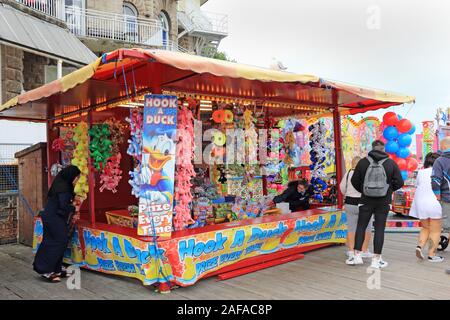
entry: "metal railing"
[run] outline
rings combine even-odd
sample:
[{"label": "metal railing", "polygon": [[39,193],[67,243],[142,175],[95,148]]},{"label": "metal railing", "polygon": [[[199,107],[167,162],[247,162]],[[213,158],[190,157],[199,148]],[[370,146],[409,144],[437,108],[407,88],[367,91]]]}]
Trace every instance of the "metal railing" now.
[{"label": "metal railing", "polygon": [[19,3],[40,12],[45,14],[59,19],[64,20],[64,6],[65,0],[15,0]]},{"label": "metal railing", "polygon": [[100,38],[157,46],[163,46],[163,30],[159,20],[137,18],[133,16],[128,16],[121,14],[107,13],[94,10],[84,10],[77,7],[65,7],[65,20],[68,27],[71,32],[78,36]]},{"label": "metal railing", "polygon": [[[147,45],[163,49],[174,51],[187,52],[187,50],[181,47],[175,42],[168,40],[169,36],[167,30],[164,30],[160,21],[156,19],[148,19],[120,14],[111,13],[89,9],[84,9],[74,6],[64,6],[64,0],[15,0],[19,3],[39,12],[49,15],[64,21],[71,32],[79,37],[101,38],[143,45]],[[205,15],[197,14],[192,14],[195,29],[208,30],[212,32],[219,32],[219,30],[224,30],[224,25],[223,16],[212,14],[207,17],[216,17],[210,21]],[[227,19],[225,19],[226,24],[227,26]]]},{"label": "metal railing", "polygon": [[194,26],[194,30],[199,31],[221,34],[226,35],[228,34],[228,16],[223,14],[216,13],[200,10],[195,10],[188,15]]}]

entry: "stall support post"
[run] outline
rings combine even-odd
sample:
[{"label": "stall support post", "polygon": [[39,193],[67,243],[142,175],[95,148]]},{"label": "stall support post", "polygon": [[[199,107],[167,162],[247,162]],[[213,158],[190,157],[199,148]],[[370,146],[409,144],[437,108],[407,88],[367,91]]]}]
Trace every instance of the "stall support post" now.
[{"label": "stall support post", "polygon": [[52,182],[51,169],[52,164],[58,162],[58,158],[57,153],[52,150],[52,142],[56,139],[58,138],[58,131],[56,127],[54,125],[53,121],[49,120],[47,123],[46,127],[47,131],[47,170],[48,188],[50,188]]},{"label": "stall support post", "polygon": [[333,113],[333,125],[334,133],[335,151],[336,173],[336,186],[337,200],[338,208],[343,209],[343,196],[338,187],[343,175],[342,173],[343,169],[342,160],[343,160],[342,151],[341,128],[341,119],[339,110],[338,105],[338,94],[337,90],[333,89],[332,93],[333,105],[334,106]]},{"label": "stall support post", "polygon": [[[92,163],[92,159],[90,155],[90,151],[88,147],[88,177],[89,191],[88,195],[89,199],[89,211],[91,219],[91,225],[95,225],[96,221],[95,212],[95,182],[94,169]],[[92,110],[89,110],[88,113],[87,118],[88,128],[90,129],[92,126]],[[88,134],[88,145],[90,145],[90,137]]]}]

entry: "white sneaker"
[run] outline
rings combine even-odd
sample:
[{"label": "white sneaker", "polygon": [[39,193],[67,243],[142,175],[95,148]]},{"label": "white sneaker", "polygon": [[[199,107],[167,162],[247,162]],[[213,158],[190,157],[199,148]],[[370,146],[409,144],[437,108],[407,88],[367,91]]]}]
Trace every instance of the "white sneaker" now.
[{"label": "white sneaker", "polygon": [[346,253],[346,257],[349,258],[354,256],[354,251],[351,250],[347,250]]},{"label": "white sneaker", "polygon": [[351,257],[350,257],[346,260],[346,264],[349,265],[360,265],[364,263],[360,254],[355,254]]},{"label": "white sneaker", "polygon": [[369,251],[364,251],[366,252],[361,252],[361,257],[364,258],[373,258],[374,254]]},{"label": "white sneaker", "polygon": [[435,256],[431,257],[429,255],[427,260],[430,262],[435,263],[443,262],[444,260],[444,258],[440,256]]},{"label": "white sneaker", "polygon": [[417,246],[416,249],[416,257],[420,260],[424,260],[424,256],[422,250],[420,246]]},{"label": "white sneaker", "polygon": [[379,257],[373,257],[372,259],[371,268],[380,269],[384,268],[388,266],[388,264],[387,262],[382,260],[381,256]]}]

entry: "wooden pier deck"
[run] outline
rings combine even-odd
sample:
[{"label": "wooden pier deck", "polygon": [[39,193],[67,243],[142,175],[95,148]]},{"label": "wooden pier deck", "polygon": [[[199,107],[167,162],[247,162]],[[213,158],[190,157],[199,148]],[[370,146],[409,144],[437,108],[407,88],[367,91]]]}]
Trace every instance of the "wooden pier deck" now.
[{"label": "wooden pier deck", "polygon": [[414,253],[417,234],[392,233],[386,235],[384,258],[390,263],[389,267],[381,271],[380,289],[367,289],[367,279],[372,275],[367,272],[368,262],[363,266],[352,267],[345,265],[345,248],[341,246],[330,247],[305,254],[303,259],[224,281],[217,281],[213,278],[204,280],[191,287],[173,290],[170,294],[159,294],[141,285],[140,281],[117,276],[113,276],[82,270],[81,290],[68,290],[64,281],[57,284],[46,283],[40,280],[31,267],[32,257],[31,248],[20,245],[0,245],[0,299],[145,299],[149,300],[166,299],[258,299],[395,299],[450,299],[450,275],[445,273],[445,268],[450,267],[450,251],[442,253],[446,260],[442,263],[419,262]]}]

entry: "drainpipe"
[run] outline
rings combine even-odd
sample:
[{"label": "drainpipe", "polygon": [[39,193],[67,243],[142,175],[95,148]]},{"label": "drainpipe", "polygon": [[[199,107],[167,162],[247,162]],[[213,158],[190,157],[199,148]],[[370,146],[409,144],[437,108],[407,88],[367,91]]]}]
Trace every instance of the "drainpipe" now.
[{"label": "drainpipe", "polygon": [[62,77],[62,64],[64,62],[60,59],[58,59],[57,62],[57,79],[63,78]]}]

